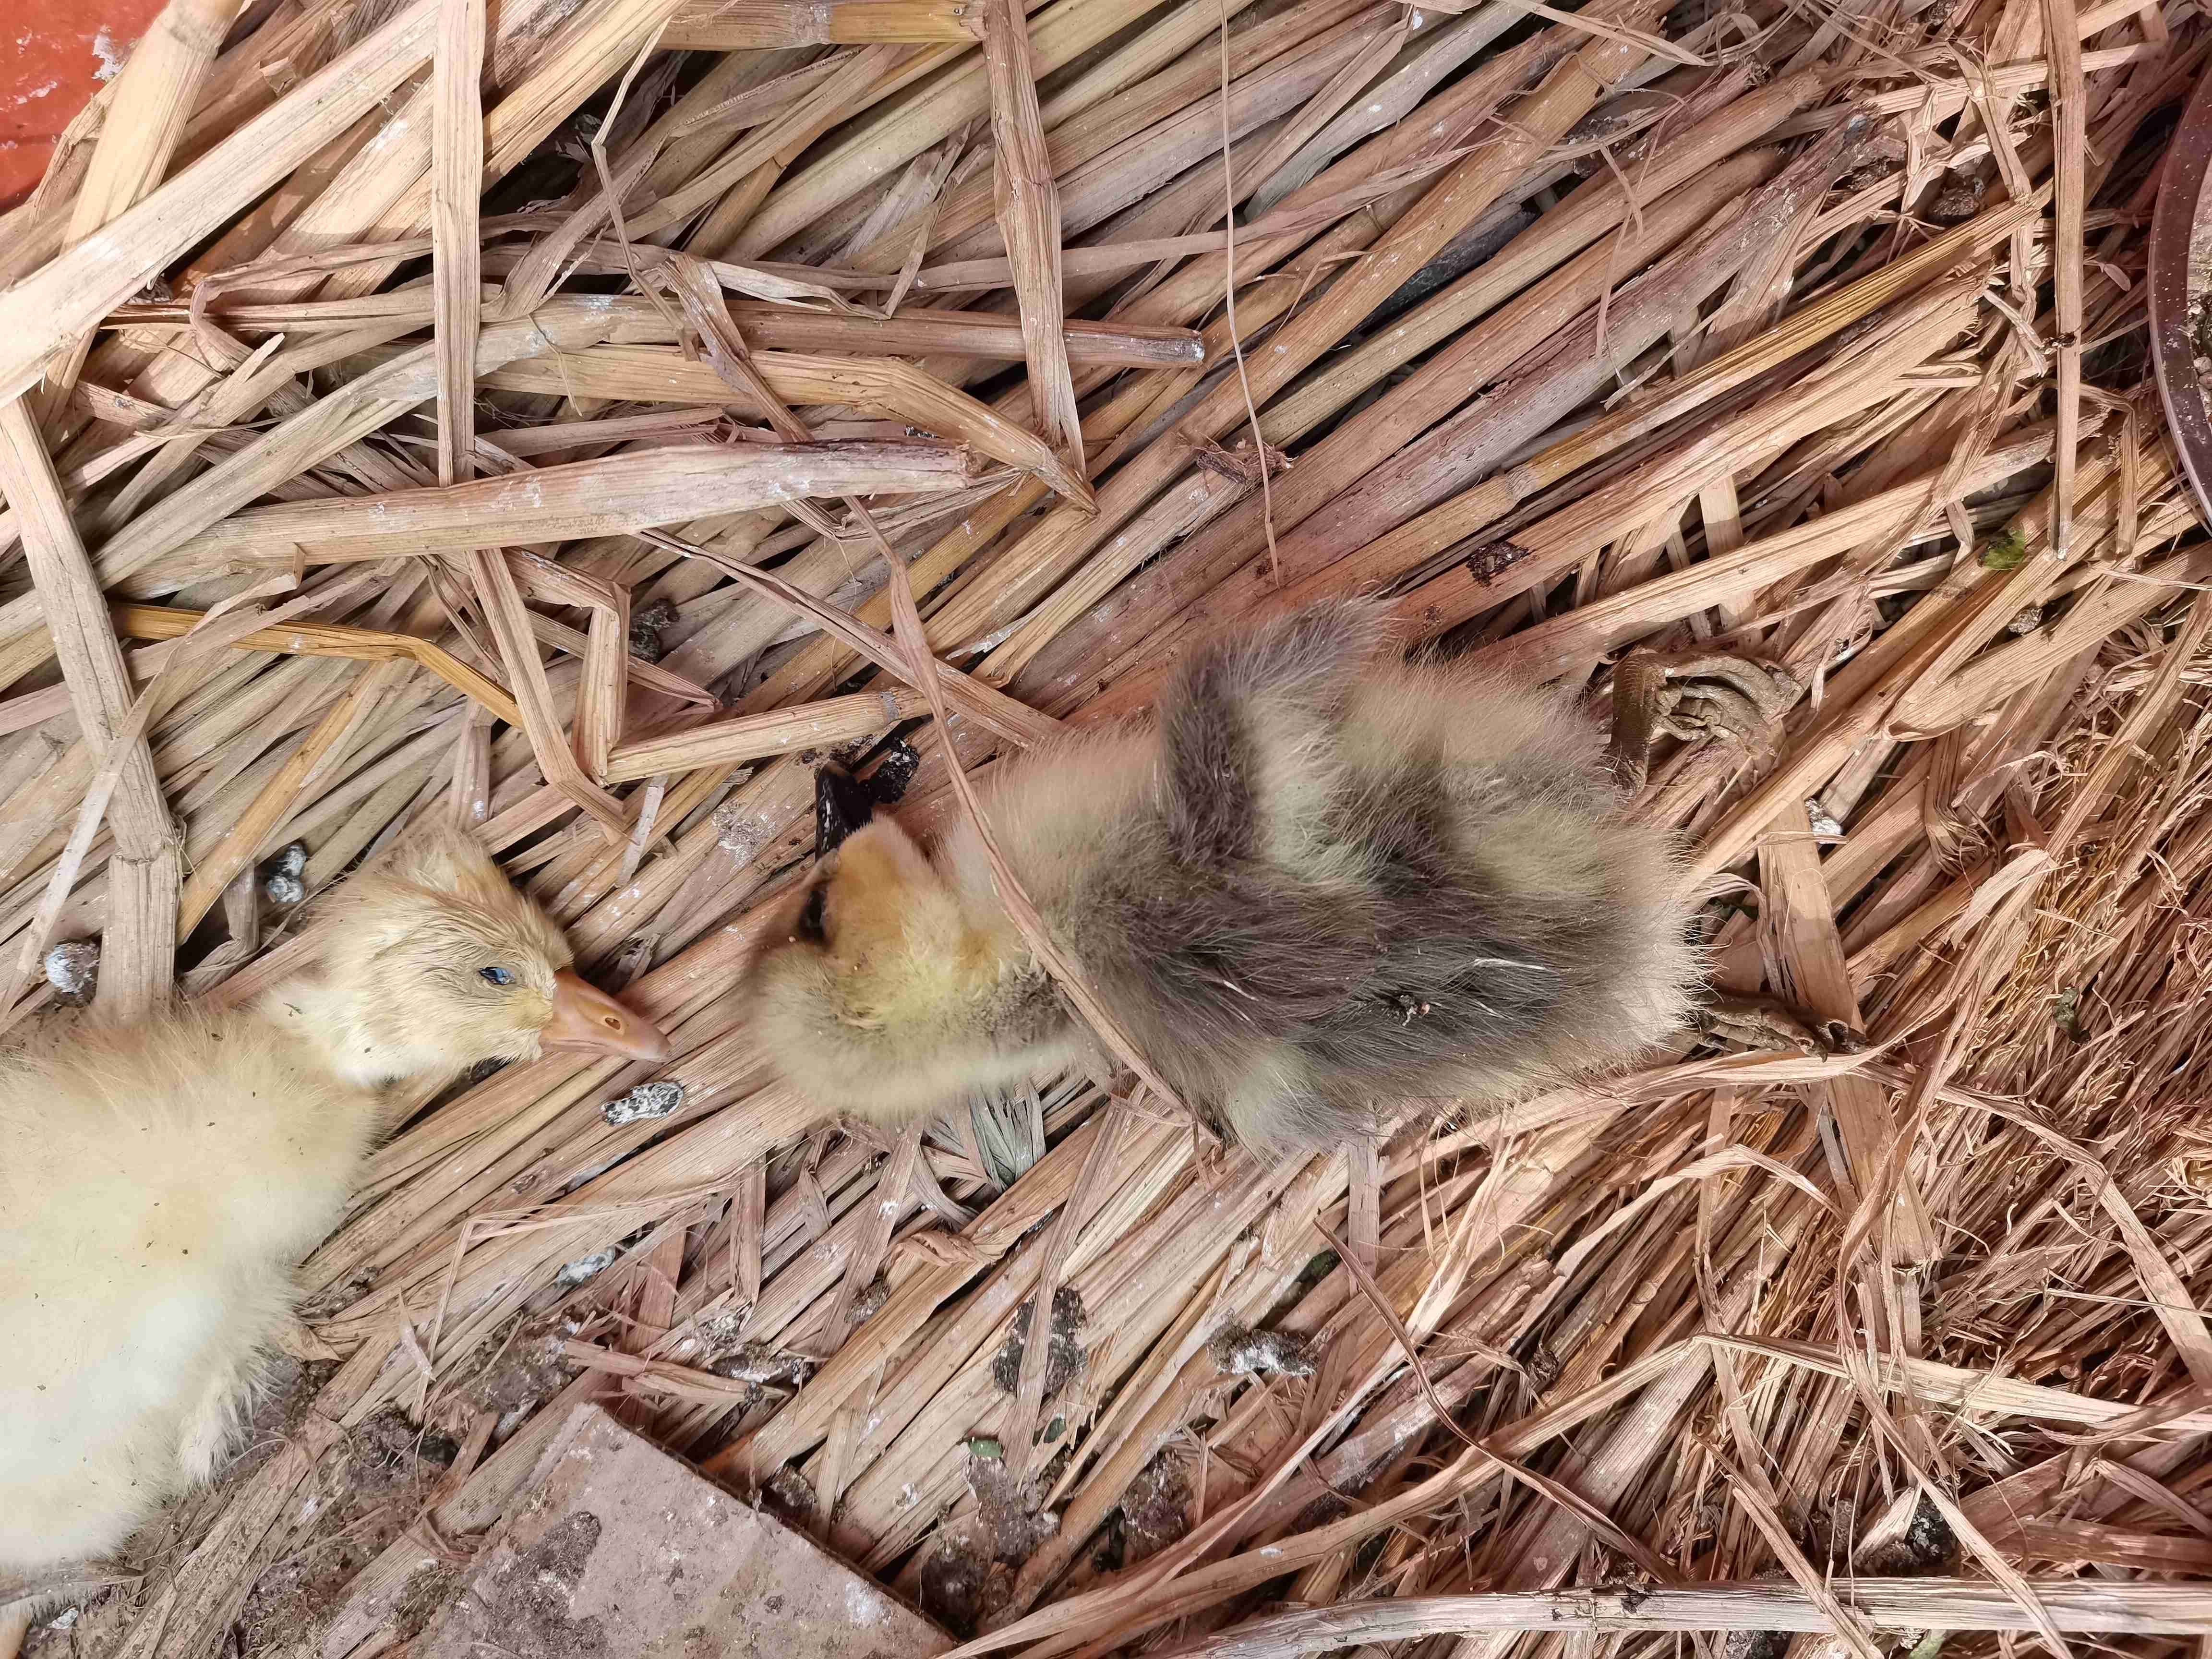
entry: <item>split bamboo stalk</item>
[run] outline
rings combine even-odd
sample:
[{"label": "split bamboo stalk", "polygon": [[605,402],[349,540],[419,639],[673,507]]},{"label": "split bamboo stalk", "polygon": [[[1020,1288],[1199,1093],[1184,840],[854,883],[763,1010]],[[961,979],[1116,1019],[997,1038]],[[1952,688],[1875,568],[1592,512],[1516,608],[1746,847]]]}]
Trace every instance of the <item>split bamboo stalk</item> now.
[{"label": "split bamboo stalk", "polygon": [[[1589,109],[1599,90],[1639,59],[1636,48],[1605,40],[1565,58],[1537,89],[1516,106],[1508,133],[1495,147],[1461,162],[1425,191],[1419,204],[1382,239],[1366,259],[1352,266],[1278,334],[1249,377],[1252,398],[1262,403],[1337,341],[1342,333],[1494,201],[1507,180]],[[1048,587],[1119,530],[1184,467],[1190,446],[1218,437],[1243,415],[1243,385],[1232,378],[1218,386],[1115,476],[1100,493],[1095,518],[1063,509],[1049,516],[1005,556],[1000,597],[988,605],[956,597],[933,622],[956,637],[984,632],[996,617]]]},{"label": "split bamboo stalk", "polygon": [[[1312,571],[1287,538],[1352,478],[1409,443],[1448,406],[1464,400],[1482,363],[1516,360],[1540,348],[1650,255],[1662,252],[1771,168],[1775,157],[1756,154],[1680,186],[1641,212],[1633,239],[1618,238],[1587,250],[1504,307],[1480,326],[1468,329],[1410,378],[1315,446],[1275,488],[1272,504],[1241,490],[1212,526],[1176,555],[1172,568],[1150,576],[1117,609],[1138,605],[1147,629],[1147,655],[1162,656],[1205,623],[1209,611],[1236,591],[1224,586],[1240,566],[1254,584],[1297,581]],[[1611,210],[1585,220],[1564,207],[1531,228],[1530,238],[1546,244],[1521,259],[1518,240],[1437,303],[1370,345],[1389,345],[1387,356],[1358,368],[1385,374],[1397,358],[1400,332],[1412,337],[1418,350],[1430,310],[1472,311],[1486,296],[1510,291],[1522,271],[1543,266],[1554,254],[1553,219],[1568,218],[1561,241],[1596,236],[1619,221],[1626,203],[1599,191],[1593,204]],[[1087,568],[996,651],[985,672],[1005,678],[1018,676],[1054,637],[1062,653],[1079,652],[1103,619],[1079,616],[1124,574],[1116,562]],[[1268,443],[1290,443],[1364,382],[1336,360],[1320,378],[1274,401],[1262,415],[1261,433]],[[1197,606],[1172,603],[1193,589],[1211,590]],[[1278,545],[1262,564],[1270,510]],[[1342,548],[1316,543],[1331,557]]]},{"label": "split bamboo stalk", "polygon": [[2070,556],[2075,465],[2081,405],[2083,308],[2083,216],[2087,147],[2087,94],[2079,34],[2067,8],[2048,0],[2045,34],[2050,55],[2055,163],[2057,242],[2051,257],[2058,335],[2054,343],[2057,362],[2057,434],[2051,542],[2051,555],[2062,560]]},{"label": "split bamboo stalk", "polygon": [[167,580],[234,566],[333,562],[611,534],[809,496],[927,491],[964,485],[973,474],[965,452],[933,444],[738,445],[706,449],[661,449],[549,466],[459,484],[391,495],[289,503],[234,514],[179,546],[160,567]]},{"label": "split bamboo stalk", "polygon": [[32,411],[22,398],[11,396],[0,404],[0,486],[20,517],[32,577],[44,598],[52,646],[60,659],[81,731],[98,761],[116,775],[109,811],[118,855],[111,864],[108,915],[97,998],[102,1014],[118,1022],[147,1018],[166,1000],[173,976],[179,860],[173,827],[143,732],[117,744],[132,701],[129,677],[93,570],[68,512]]},{"label": "split bamboo stalk", "polygon": [[709,766],[725,766],[808,748],[832,749],[873,737],[887,725],[927,711],[927,702],[918,690],[896,689],[842,697],[788,709],[716,722],[662,737],[638,739],[616,746],[603,776],[611,784]]},{"label": "split bamboo stalk", "polygon": [[[1078,501],[1088,497],[1081,476],[1039,439],[951,386],[902,360],[841,358],[762,351],[751,358],[769,386],[784,401],[794,404],[846,404],[891,414],[912,424],[969,442],[986,454],[1040,477],[1057,493]],[[524,353],[479,373],[480,383],[503,390],[690,403],[715,394],[757,416],[766,412],[751,399],[740,400],[712,365],[687,362],[675,352],[651,347],[605,344],[566,356],[542,350]]]},{"label": "split bamboo stalk", "polygon": [[[1659,1587],[1648,1590],[1580,1589],[1348,1603],[1263,1620],[1169,1650],[1173,1659],[1277,1659],[1375,1642],[1522,1631],[1688,1631],[1777,1630],[1826,1632],[1833,1628],[1831,1609],[1803,1590],[1771,1583],[1710,1583],[1692,1588]],[[2039,1622],[2002,1586],[1970,1580],[1855,1578],[1837,1588],[1844,1605],[1882,1628],[2034,1631]],[[2051,1578],[2035,1584],[2035,1595],[2063,1631],[2203,1633],[2212,1627],[2212,1601],[2195,1585],[2088,1583]]]},{"label": "split bamboo stalk", "polygon": [[974,40],[979,34],[975,0],[687,0],[663,32],[662,45],[669,49],[721,52],[755,51],[831,44],[915,43]]},{"label": "split bamboo stalk", "polygon": [[413,0],[399,14],[158,189],[82,241],[0,294],[0,394],[12,399],[36,381],[42,364],[207,234],[302,162],[416,71],[431,52],[436,0]]},{"label": "split bamboo stalk", "polygon": [[[108,109],[62,235],[62,246],[71,246],[144,198],[161,183],[181,141],[206,74],[238,9],[237,0],[169,0],[112,85]],[[40,400],[42,427],[54,428],[53,413],[76,385],[93,337],[87,332],[68,345],[46,370]]]},{"label": "split bamboo stalk", "polygon": [[[894,356],[958,356],[1019,361],[1023,353],[1018,320],[981,312],[936,310],[888,318],[816,312],[784,305],[739,301],[727,306],[732,319],[756,349]],[[418,290],[363,299],[209,307],[204,314],[227,329],[244,335],[280,331],[289,337],[306,333],[346,330],[380,319],[427,321],[434,313],[431,300]],[[1193,330],[1070,319],[1061,325],[1071,363],[1136,367],[1204,364],[1203,338]],[[157,325],[189,326],[190,308],[177,305],[132,304],[118,308],[109,321],[142,330]],[[650,337],[661,317],[646,301],[623,298],[608,307],[625,314],[627,332],[640,342]],[[731,270],[710,260],[709,270]]]},{"label": "split bamboo stalk", "polygon": [[389,659],[366,668],[348,696],[333,706],[302,739],[214,851],[196,862],[191,878],[183,885],[175,926],[177,937],[186,937],[213,907],[233,879],[268,852],[270,837],[292,813],[323,763],[355,735],[361,723],[388,690],[398,669]]},{"label": "split bamboo stalk", "polygon": [[[532,750],[548,783],[595,818],[611,842],[628,838],[629,809],[589,776],[571,748],[556,707],[526,607],[507,558],[487,544],[469,543],[466,556],[472,585],[515,696]],[[466,491],[477,486],[459,484],[452,489]]]},{"label": "split bamboo stalk", "polygon": [[434,105],[431,205],[435,341],[437,347],[438,477],[444,486],[464,483],[472,475],[475,443],[475,366],[481,283],[481,248],[478,213],[483,164],[483,125],[481,94],[486,29],[485,0],[441,0],[432,82]]},{"label": "split bamboo stalk", "polygon": [[1033,404],[1046,438],[1078,477],[1082,474],[1084,456],[1079,411],[1060,324],[1065,310],[1059,261],[1062,238],[1059,195],[1045,142],[1026,27],[1018,0],[981,0],[983,47],[989,76],[993,130],[998,160],[999,220],[1014,271]]},{"label": "split bamboo stalk", "polygon": [[1550,428],[1626,362],[1662,337],[1672,318],[1705,298],[1786,228],[1847,164],[1858,131],[1847,122],[1797,159],[1736,215],[1601,309],[1594,310],[1550,344],[1513,365],[1490,394],[1389,458],[1306,520],[1283,550],[1295,567],[1308,544],[1356,549],[1496,471],[1511,452]]}]

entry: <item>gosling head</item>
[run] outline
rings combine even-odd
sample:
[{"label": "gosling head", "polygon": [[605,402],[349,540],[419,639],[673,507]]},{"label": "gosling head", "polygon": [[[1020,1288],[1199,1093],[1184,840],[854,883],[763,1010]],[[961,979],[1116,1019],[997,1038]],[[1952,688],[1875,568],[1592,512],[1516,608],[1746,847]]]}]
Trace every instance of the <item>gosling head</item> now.
[{"label": "gosling head", "polygon": [[482,1060],[531,1060],[550,1048],[589,1049],[645,1061],[666,1059],[671,1046],[658,1028],[586,983],[572,970],[573,953],[561,929],[528,897],[515,890],[472,835],[443,823],[415,830],[385,858],[349,882],[322,922],[325,990],[317,1021],[348,1071],[383,1078],[453,1074]]},{"label": "gosling head", "polygon": [[946,1106],[973,1089],[1003,1086],[1026,1075],[1051,1056],[1038,1045],[1042,1028],[1065,1023],[1040,978],[1024,972],[1004,918],[976,915],[961,894],[895,822],[871,816],[866,797],[843,774],[826,768],[817,779],[817,864],[812,878],[777,920],[751,969],[752,1019],[769,1058],[811,1102],[891,1121]]}]

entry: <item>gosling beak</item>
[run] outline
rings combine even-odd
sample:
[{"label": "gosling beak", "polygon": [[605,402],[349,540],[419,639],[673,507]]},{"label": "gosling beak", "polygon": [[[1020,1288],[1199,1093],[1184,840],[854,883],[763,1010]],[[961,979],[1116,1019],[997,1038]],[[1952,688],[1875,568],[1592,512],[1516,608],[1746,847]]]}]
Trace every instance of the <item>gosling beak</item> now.
[{"label": "gosling beak", "polygon": [[667,1060],[672,1050],[667,1036],[656,1026],[572,972],[564,970],[556,974],[552,1019],[543,1034],[542,1045],[548,1049],[584,1049],[606,1053],[636,1060],[656,1061]]},{"label": "gosling beak", "polygon": [[817,860],[833,851],[851,834],[871,822],[875,801],[871,792],[846,769],[833,763],[822,766],[817,772],[816,856]]}]

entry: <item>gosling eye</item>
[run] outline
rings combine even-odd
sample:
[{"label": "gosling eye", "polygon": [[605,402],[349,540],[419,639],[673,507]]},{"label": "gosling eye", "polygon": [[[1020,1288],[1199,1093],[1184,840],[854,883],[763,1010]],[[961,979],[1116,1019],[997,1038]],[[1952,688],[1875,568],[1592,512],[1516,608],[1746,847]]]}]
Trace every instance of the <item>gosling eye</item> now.
[{"label": "gosling eye", "polygon": [[826,944],[825,917],[826,888],[817,884],[810,893],[797,921],[797,935],[818,944]]},{"label": "gosling eye", "polygon": [[514,976],[507,969],[499,966],[485,966],[479,970],[481,978],[489,983],[499,987],[511,986],[514,981]]}]

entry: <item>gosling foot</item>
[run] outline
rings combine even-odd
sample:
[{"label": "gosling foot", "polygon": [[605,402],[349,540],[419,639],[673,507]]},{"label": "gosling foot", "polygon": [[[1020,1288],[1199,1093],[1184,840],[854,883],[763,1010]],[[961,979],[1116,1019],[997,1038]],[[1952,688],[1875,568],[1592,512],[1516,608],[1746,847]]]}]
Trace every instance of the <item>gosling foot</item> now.
[{"label": "gosling foot", "polygon": [[866,785],[842,764],[832,762],[822,764],[816,772],[816,859],[821,860],[837,848],[846,838],[871,821],[876,800]]},{"label": "gosling foot", "polygon": [[1717,735],[1745,744],[1754,740],[1790,709],[1802,688],[1779,666],[1722,653],[1666,653],[1633,651],[1615,667],[1611,763],[1626,787],[1640,789],[1646,778],[1651,745],[1662,735],[1688,741]]}]

